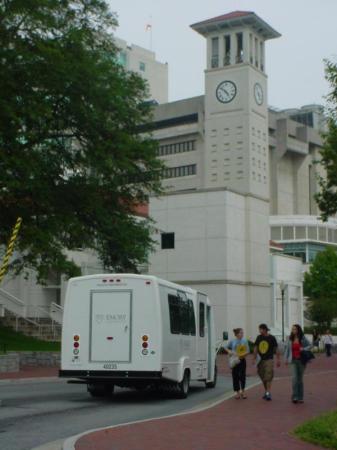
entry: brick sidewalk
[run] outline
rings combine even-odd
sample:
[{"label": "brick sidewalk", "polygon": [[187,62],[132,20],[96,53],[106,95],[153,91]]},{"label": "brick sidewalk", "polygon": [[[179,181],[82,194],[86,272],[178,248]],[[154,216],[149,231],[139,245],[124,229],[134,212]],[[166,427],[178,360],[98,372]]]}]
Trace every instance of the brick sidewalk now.
[{"label": "brick sidewalk", "polygon": [[[248,400],[236,400],[232,398],[217,406],[198,413],[150,421],[91,433],[79,439],[76,444],[76,450],[223,450],[231,449],[240,450],[315,450],[321,448],[301,441],[290,436],[289,432],[300,423],[321,413],[336,408],[337,376],[337,358],[335,354],[330,359],[320,355],[307,367],[305,378],[305,403],[295,405],[290,402],[291,388],[290,369],[283,366],[277,370],[272,391],[274,401],[268,402],[261,399],[262,393],[261,385],[248,391],[249,396]],[[225,357],[219,357],[220,372],[228,372]],[[255,373],[255,369],[248,363],[249,374]]]}]

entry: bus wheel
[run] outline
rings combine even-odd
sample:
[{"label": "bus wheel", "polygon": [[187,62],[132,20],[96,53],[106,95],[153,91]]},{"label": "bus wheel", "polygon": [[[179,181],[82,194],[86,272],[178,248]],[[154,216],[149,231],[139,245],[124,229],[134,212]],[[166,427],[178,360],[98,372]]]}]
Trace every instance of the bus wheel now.
[{"label": "bus wheel", "polygon": [[188,370],[185,370],[183,380],[179,383],[177,383],[177,396],[182,399],[187,398],[189,392],[190,382],[190,375]]},{"label": "bus wheel", "polygon": [[92,397],[107,397],[112,395],[114,391],[114,385],[112,384],[88,384],[87,387],[88,392],[89,392]]},{"label": "bus wheel", "polygon": [[207,388],[215,388],[217,381],[217,367],[215,364],[214,373],[214,377],[213,381],[209,382],[207,382],[205,383]]}]

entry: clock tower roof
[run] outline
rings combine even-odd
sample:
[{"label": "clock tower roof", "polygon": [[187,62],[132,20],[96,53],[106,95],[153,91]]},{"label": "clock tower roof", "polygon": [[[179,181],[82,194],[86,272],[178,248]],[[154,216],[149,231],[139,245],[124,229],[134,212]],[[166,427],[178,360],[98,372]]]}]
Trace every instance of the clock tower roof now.
[{"label": "clock tower roof", "polygon": [[262,36],[265,40],[280,37],[281,35],[252,11],[236,11],[219,16],[196,23],[191,25],[190,27],[205,37],[212,32],[221,31],[221,32],[235,28],[245,26],[249,26]]}]

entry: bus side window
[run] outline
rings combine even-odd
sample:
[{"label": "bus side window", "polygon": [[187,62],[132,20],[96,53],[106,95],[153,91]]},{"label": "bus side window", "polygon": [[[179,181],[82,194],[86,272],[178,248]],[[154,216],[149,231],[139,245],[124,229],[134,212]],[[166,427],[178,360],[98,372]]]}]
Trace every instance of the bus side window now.
[{"label": "bus side window", "polygon": [[168,294],[169,313],[170,317],[170,330],[172,334],[180,334],[181,332],[181,319],[180,304],[180,300],[177,296],[170,294]]},{"label": "bus side window", "polygon": [[193,303],[191,299],[188,299],[189,311],[189,333],[193,336],[197,335],[196,334],[196,324],[195,320],[194,307]]},{"label": "bus side window", "polygon": [[199,333],[200,337],[204,337],[205,335],[205,304],[201,302],[199,304]]}]

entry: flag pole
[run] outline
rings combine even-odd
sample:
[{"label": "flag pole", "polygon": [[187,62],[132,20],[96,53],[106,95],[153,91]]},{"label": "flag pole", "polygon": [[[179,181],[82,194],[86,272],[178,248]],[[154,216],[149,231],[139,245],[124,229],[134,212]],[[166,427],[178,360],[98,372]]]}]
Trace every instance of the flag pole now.
[{"label": "flag pole", "polygon": [[152,51],[153,43],[152,25],[152,17],[151,15],[145,29],[147,33],[148,31],[150,32],[149,37],[149,46],[151,51]]}]

